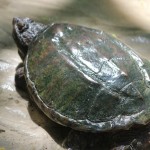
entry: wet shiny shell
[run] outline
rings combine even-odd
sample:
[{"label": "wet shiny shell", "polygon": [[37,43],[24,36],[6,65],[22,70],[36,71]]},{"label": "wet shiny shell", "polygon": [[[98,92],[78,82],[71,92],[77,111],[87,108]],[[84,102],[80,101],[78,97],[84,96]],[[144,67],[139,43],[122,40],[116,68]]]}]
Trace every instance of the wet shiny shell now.
[{"label": "wet shiny shell", "polygon": [[109,35],[104,32],[79,26],[64,24],[54,24],[49,26],[32,42],[25,63],[25,67],[26,79],[29,91],[34,100],[43,112],[54,121],[58,123],[78,130],[95,132],[113,130],[128,128],[135,124],[145,124],[149,122],[150,118],[150,88],[149,84],[150,80],[150,62],[142,59],[127,46],[118,40]]}]

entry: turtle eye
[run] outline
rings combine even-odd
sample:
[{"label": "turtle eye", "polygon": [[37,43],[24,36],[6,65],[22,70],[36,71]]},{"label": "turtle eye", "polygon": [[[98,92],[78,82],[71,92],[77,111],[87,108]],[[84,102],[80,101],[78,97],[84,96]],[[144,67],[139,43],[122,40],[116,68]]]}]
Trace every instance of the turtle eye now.
[{"label": "turtle eye", "polygon": [[18,29],[21,33],[25,31],[25,29],[29,28],[28,27],[24,22],[20,21],[17,23],[17,25]]},{"label": "turtle eye", "polygon": [[17,24],[19,30],[23,30],[21,29],[26,25],[22,22],[20,20]]}]

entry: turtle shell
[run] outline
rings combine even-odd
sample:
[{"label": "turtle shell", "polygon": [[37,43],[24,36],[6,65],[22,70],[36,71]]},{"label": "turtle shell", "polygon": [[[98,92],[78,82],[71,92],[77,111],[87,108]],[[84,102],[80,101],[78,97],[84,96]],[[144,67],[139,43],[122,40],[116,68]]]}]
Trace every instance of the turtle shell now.
[{"label": "turtle shell", "polygon": [[66,24],[52,24],[39,34],[34,40],[31,45],[25,61],[25,75],[27,84],[30,94],[36,103],[45,114],[54,121],[62,125],[70,127],[74,129],[85,131],[95,132],[122,129],[127,129],[135,124],[147,124],[150,120],[150,88],[149,84],[150,80],[150,62],[141,58],[136,54],[134,53],[132,49],[113,37],[105,33],[105,32],[79,26]]}]

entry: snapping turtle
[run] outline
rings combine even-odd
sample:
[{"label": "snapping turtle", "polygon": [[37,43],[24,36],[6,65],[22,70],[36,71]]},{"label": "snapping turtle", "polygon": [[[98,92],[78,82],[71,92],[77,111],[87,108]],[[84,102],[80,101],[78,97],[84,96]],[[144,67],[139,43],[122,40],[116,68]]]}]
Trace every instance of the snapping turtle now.
[{"label": "snapping turtle", "polygon": [[36,22],[28,18],[13,18],[13,37],[18,47],[19,54],[23,61],[24,67],[23,72],[17,71],[16,78],[16,84],[21,87],[26,86],[21,82],[23,78],[21,74],[24,74],[27,88],[32,98],[42,111],[50,118],[54,121],[62,125],[70,127],[76,130],[94,132],[107,131],[123,129],[127,129],[136,124],[147,124],[150,120],[150,62],[141,58],[129,47],[105,32],[80,26],[67,24],[57,24],[45,25]]}]

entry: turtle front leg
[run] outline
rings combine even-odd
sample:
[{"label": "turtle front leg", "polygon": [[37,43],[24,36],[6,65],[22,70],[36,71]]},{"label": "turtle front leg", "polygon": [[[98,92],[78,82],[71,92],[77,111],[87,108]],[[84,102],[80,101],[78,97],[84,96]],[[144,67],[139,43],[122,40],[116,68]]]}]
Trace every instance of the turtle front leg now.
[{"label": "turtle front leg", "polygon": [[23,64],[21,64],[17,67],[15,77],[15,86],[20,89],[26,91],[27,89],[27,87],[24,74],[24,69]]}]

